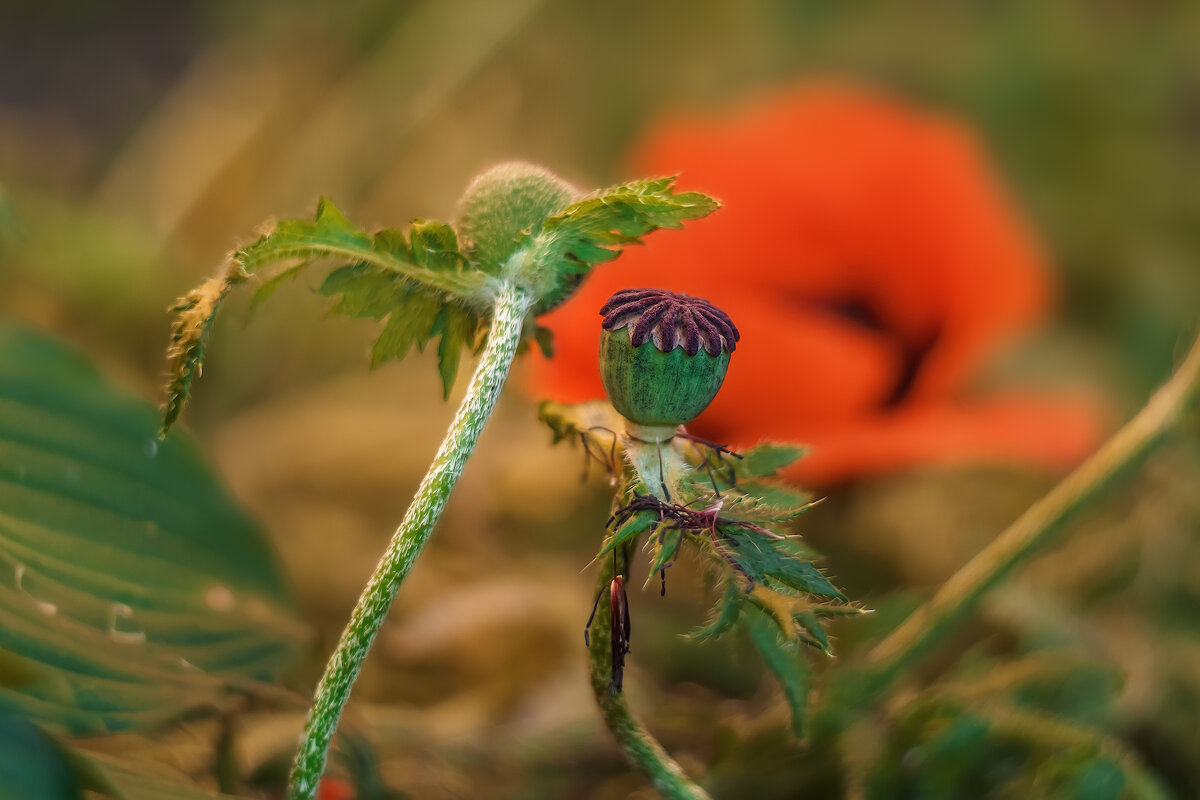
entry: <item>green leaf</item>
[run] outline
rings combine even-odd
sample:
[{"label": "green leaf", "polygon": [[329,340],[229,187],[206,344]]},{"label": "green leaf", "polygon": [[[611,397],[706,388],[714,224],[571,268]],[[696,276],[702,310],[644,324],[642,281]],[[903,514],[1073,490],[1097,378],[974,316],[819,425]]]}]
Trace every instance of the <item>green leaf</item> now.
[{"label": "green leaf", "polygon": [[202,369],[207,336],[222,302],[233,287],[247,279],[238,269],[230,269],[227,273],[208,280],[178,300],[171,310],[178,314],[172,328],[167,352],[169,381],[159,438],[163,438],[176,420],[188,398],[194,381]]},{"label": "green leaf", "polygon": [[805,638],[807,642],[827,655],[832,655],[833,651],[827,635],[823,627],[820,617],[810,608],[793,615],[793,619],[805,634]]},{"label": "green leaf", "polygon": [[372,368],[376,368],[387,360],[403,358],[413,346],[420,352],[434,334],[434,327],[442,307],[433,299],[423,298],[411,301],[403,313],[392,313],[372,348],[370,363]]},{"label": "green leaf", "polygon": [[469,324],[460,315],[469,315],[477,328],[488,306],[484,287],[493,279],[478,270],[465,270],[455,231],[445,224],[425,221],[414,222],[408,239],[399,231],[387,228],[372,237],[356,227],[326,197],[320,200],[314,221],[284,219],[270,233],[236,252],[224,272],[181,298],[172,310],[178,312],[168,352],[170,381],[161,435],[175,422],[202,367],[206,339],[223,299],[234,286],[273,266],[291,264],[261,284],[251,302],[252,310],[309,266],[323,259],[340,260],[345,266],[331,271],[319,291],[339,298],[331,313],[378,319],[388,316],[417,316],[415,321],[398,322],[387,334],[389,340],[373,348],[373,364],[402,356],[414,342],[419,348],[431,337],[428,308],[454,305],[457,315],[440,364],[443,377],[456,370],[459,354],[450,354],[451,344]]},{"label": "green leaf", "polygon": [[692,192],[677,193],[673,192],[674,176],[633,182],[604,190],[571,205],[563,213],[547,218],[533,248],[539,262],[565,270],[586,271],[587,266],[606,262],[617,257],[621,246],[639,242],[641,237],[659,228],[680,228],[685,220],[702,218],[719,208],[719,202],[704,194]]},{"label": "green leaf", "polygon": [[845,600],[844,595],[826,579],[809,559],[803,546],[788,538],[772,539],[758,532],[727,526],[722,529],[725,555],[731,560],[752,580],[776,591],[804,593],[841,600]]},{"label": "green leaf", "polygon": [[440,335],[437,352],[439,373],[442,379],[444,399],[448,399],[457,374],[463,348],[473,348],[479,323],[478,317],[466,310],[452,305],[445,305],[438,313],[433,325],[433,332]]},{"label": "green leaf", "polygon": [[304,261],[280,272],[271,278],[261,283],[250,300],[250,308],[251,312],[277,292],[283,285],[296,279],[303,270],[309,266],[310,262]]},{"label": "green leaf", "polygon": [[0,689],[0,709],[14,710],[54,729],[75,734],[94,734],[163,724],[190,710],[226,706],[235,692],[262,690],[293,662],[306,637],[267,541],[255,524],[232,502],[186,436],[157,442],[153,409],[112,389],[86,362],[53,341],[9,325],[0,325],[0,651],[30,669],[32,682]]},{"label": "green leaf", "polygon": [[796,445],[773,443],[763,443],[739,454],[743,457],[734,461],[734,468],[739,479],[744,478],[767,477],[774,475],[781,469],[800,459],[805,454],[805,448]]},{"label": "green leaf", "polygon": [[660,528],[658,533],[653,538],[651,545],[653,555],[649,575],[651,577],[660,570],[672,564],[677,556],[682,542],[683,532],[677,529],[664,529]]},{"label": "green leaf", "polygon": [[12,713],[0,713],[0,800],[82,800],[83,794],[72,765],[57,744],[26,719]]},{"label": "green leaf", "polygon": [[798,738],[803,738],[808,701],[808,691],[810,668],[806,659],[802,657],[795,642],[781,639],[779,626],[767,613],[750,604],[744,604],[745,610],[741,620],[749,633],[751,641],[762,656],[766,665],[779,681],[791,713],[793,734]]},{"label": "green leaf", "polygon": [[778,483],[755,480],[747,480],[738,483],[738,490],[758,500],[758,508],[766,510],[761,518],[777,521],[792,519],[812,507],[818,501],[814,501],[812,494]]},{"label": "green leaf", "polygon": [[460,251],[457,235],[452,227],[446,224],[424,220],[413,222],[410,234],[411,248],[414,263],[423,268],[433,270],[458,270],[466,263],[463,255]]},{"label": "green leaf", "polygon": [[441,268],[446,259],[441,247],[433,248],[437,253],[430,253],[428,244],[443,234],[427,232],[428,223],[418,223],[423,263],[418,263],[402,234],[393,230],[384,231],[373,237],[354,226],[327,198],[321,198],[314,221],[286,220],[277,224],[273,231],[234,253],[234,262],[248,275],[273,265],[294,260],[313,261],[326,258],[352,263],[365,263],[390,271],[415,286],[460,298],[464,302],[473,299],[477,290],[486,282],[480,273],[452,271]]},{"label": "green leaf", "polygon": [[633,539],[648,530],[657,519],[648,512],[642,512],[634,515],[606,538],[601,549],[596,556],[597,561],[622,544]]},{"label": "green leaf", "polygon": [[694,192],[676,193],[673,188],[675,177],[667,177],[633,182],[604,190],[568,206],[562,213],[550,216],[532,236],[530,247],[531,259],[545,276],[545,285],[537,287],[543,300],[542,309],[552,308],[567,297],[578,285],[578,276],[585,274],[594,266],[615,259],[623,246],[642,242],[640,238],[660,228],[680,228],[684,221],[704,217],[718,208],[720,203],[706,195]]},{"label": "green leaf", "polygon": [[690,638],[700,640],[717,637],[731,630],[738,619],[745,596],[735,583],[728,582],[722,596],[715,608],[711,618],[704,627],[694,630],[688,634]]},{"label": "green leaf", "polygon": [[360,318],[383,319],[410,296],[410,290],[396,274],[388,270],[374,265],[360,263],[341,267],[331,271],[318,290],[321,295],[339,298],[328,313]]}]

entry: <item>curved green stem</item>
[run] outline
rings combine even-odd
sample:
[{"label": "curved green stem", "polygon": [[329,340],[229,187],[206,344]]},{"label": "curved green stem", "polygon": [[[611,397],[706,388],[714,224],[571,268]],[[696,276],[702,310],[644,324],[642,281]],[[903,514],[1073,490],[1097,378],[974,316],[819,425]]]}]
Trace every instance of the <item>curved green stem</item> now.
[{"label": "curved green stem", "polygon": [[983,596],[1017,567],[1052,543],[1071,517],[1137,462],[1174,426],[1200,394],[1200,342],[1199,338],[1173,377],[1148,401],[1147,405],[1092,456],[1027,511],[944,584],[939,591],[870,652],[872,677],[880,687],[890,682],[925,655],[976,608]]},{"label": "curved green stem", "polygon": [[508,374],[520,341],[524,319],[534,301],[527,290],[505,283],[496,296],[488,342],[465,397],[434,460],[395,534],[363,593],[317,687],[290,778],[289,799],[308,800],[314,796],[337,724],[361,666],[398,590],[428,538],[492,410]]},{"label": "curved green stem", "polygon": [[[628,707],[624,694],[611,691],[611,614],[609,605],[602,597],[591,627],[589,662],[590,681],[595,699],[607,726],[631,762],[646,775],[654,789],[670,800],[710,800],[710,796],[687,777],[683,770],[633,716]],[[602,559],[597,585],[598,592],[606,594],[614,575],[613,559]],[[628,548],[620,548],[620,561],[627,563]]]}]

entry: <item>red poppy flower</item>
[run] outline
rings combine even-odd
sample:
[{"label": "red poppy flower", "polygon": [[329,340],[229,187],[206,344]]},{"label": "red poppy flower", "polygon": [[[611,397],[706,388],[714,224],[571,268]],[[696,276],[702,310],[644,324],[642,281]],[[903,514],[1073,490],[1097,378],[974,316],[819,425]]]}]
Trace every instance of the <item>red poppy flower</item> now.
[{"label": "red poppy flower", "polygon": [[1100,426],[1095,407],[1075,400],[1014,394],[968,397],[968,383],[998,346],[1047,314],[1052,292],[1043,254],[991,171],[973,135],[959,123],[872,90],[826,83],[775,96],[725,119],[669,121],[652,130],[635,151],[634,165],[640,174],[680,174],[680,186],[709,192],[724,201],[722,210],[677,232],[662,233],[595,272],[571,301],[543,320],[555,332],[557,355],[552,361],[537,360],[532,368],[536,392],[568,402],[603,396],[597,370],[600,305],[617,288],[655,286],[705,297],[729,312],[743,334],[721,393],[691,428],[705,437],[743,446],[765,439],[802,441],[813,446],[794,476],[819,484],[936,461],[974,459],[1014,461],[1058,469],[1074,464],[1090,451]]},{"label": "red poppy flower", "polygon": [[317,796],[317,800],[354,800],[355,795],[354,790],[350,783],[340,778],[334,778],[326,777],[321,779],[318,785]]}]

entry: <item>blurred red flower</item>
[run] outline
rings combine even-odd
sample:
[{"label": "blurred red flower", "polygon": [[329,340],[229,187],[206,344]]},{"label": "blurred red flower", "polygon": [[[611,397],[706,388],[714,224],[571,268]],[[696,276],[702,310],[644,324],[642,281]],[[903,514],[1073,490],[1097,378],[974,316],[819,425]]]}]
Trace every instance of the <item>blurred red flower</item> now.
[{"label": "blurred red flower", "polygon": [[345,779],[325,777],[321,779],[318,785],[317,796],[317,800],[354,800],[355,796],[354,788]]},{"label": "blurred red flower", "polygon": [[942,460],[1004,460],[1061,470],[1089,453],[1101,427],[1095,406],[1073,399],[1016,393],[969,397],[968,382],[1000,344],[1046,315],[1051,297],[1051,281],[1037,243],[1006,197],[969,129],[951,119],[914,108],[881,92],[846,85],[820,84],[774,96],[725,119],[668,121],[652,130],[636,149],[633,164],[639,174],[681,174],[680,186],[712,193],[725,204],[719,212],[680,231],[659,235],[595,272],[571,301],[543,320],[556,333],[556,358],[536,361],[532,369],[535,391],[568,402],[603,396],[598,376],[599,306],[617,289],[650,285],[702,296],[729,312],[743,334],[724,386],[714,403],[690,428],[700,435],[741,447],[765,439],[800,441],[813,447],[793,476],[816,484]]}]

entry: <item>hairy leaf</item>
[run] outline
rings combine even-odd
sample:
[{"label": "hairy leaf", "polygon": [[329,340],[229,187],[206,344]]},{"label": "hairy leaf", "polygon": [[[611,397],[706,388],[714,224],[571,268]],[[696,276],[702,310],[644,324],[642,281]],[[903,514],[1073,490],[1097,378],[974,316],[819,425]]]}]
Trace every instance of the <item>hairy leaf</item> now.
[{"label": "hairy leaf", "polygon": [[624,543],[631,540],[647,531],[657,519],[650,513],[640,513],[634,515],[625,522],[606,538],[602,547],[595,557],[599,559]]},{"label": "hairy leaf", "polygon": [[734,462],[734,468],[739,479],[745,478],[768,477],[774,475],[781,469],[800,459],[805,454],[805,448],[793,444],[763,443],[739,454],[742,458]]},{"label": "hairy leaf", "polygon": [[235,266],[223,275],[209,279],[180,299],[170,310],[178,313],[172,328],[167,352],[169,379],[162,423],[158,436],[163,438],[182,410],[195,379],[202,371],[206,339],[221,303],[234,286],[246,280],[246,276]]},{"label": "hairy leaf", "polygon": [[800,592],[845,601],[844,595],[824,577],[809,559],[807,550],[789,538],[773,539],[754,531],[726,526],[723,530],[723,553],[751,580],[772,589],[785,592]]},{"label": "hairy leaf", "polygon": [[335,259],[346,265],[332,271],[320,288],[321,293],[339,298],[331,312],[352,316],[379,319],[389,315],[406,318],[386,331],[387,340],[373,348],[372,364],[401,356],[415,343],[419,348],[435,334],[431,317],[444,307],[455,307],[454,319],[445,323],[451,334],[443,339],[439,367],[444,379],[456,373],[460,352],[451,352],[453,343],[473,338],[463,332],[469,326],[472,334],[482,324],[488,305],[479,293],[491,278],[477,271],[465,270],[454,229],[444,224],[425,221],[414,222],[409,237],[391,228],[371,236],[354,226],[327,198],[321,198],[314,221],[286,220],[278,223],[271,232],[236,252],[224,272],[183,297],[172,310],[178,313],[168,351],[170,380],[161,435],[175,422],[202,367],[206,338],[222,301],[234,286],[247,280],[251,275],[279,265],[290,265],[270,277],[258,289],[251,303],[252,309],[317,261]]},{"label": "hairy leaf", "polygon": [[391,271],[417,286],[459,297],[465,301],[472,299],[476,290],[484,283],[482,277],[469,273],[444,269],[447,259],[443,256],[431,259],[426,255],[430,238],[425,232],[426,223],[417,222],[423,262],[418,262],[402,234],[393,230],[385,230],[373,237],[354,226],[327,198],[321,198],[314,221],[286,220],[277,224],[273,231],[233,254],[234,261],[249,275],[266,267],[298,259],[308,261],[325,258],[335,259],[350,263],[366,263]]},{"label": "hairy leaf", "polygon": [[308,267],[311,262],[303,261],[282,271],[259,285],[251,299],[250,306],[251,313],[286,284],[296,279],[302,271]]},{"label": "hairy leaf", "polygon": [[571,205],[561,213],[547,218],[529,243],[531,261],[541,276],[539,291],[544,301],[538,310],[547,310],[567,298],[590,268],[616,258],[623,246],[640,243],[642,237],[660,228],[680,228],[685,220],[702,218],[720,207],[716,200],[699,192],[674,192],[674,176],[633,182],[604,190]]},{"label": "hairy leaf", "polygon": [[0,653],[26,667],[26,678],[18,685],[0,688],[0,708],[22,713],[51,728],[76,734],[93,734],[159,725],[193,709],[225,706],[239,691],[264,691],[292,661],[307,638],[264,535],[224,492],[186,436],[156,441],[154,411],[148,405],[115,392],[86,362],[53,341],[11,326],[0,326]]},{"label": "hairy leaf", "polygon": [[780,638],[780,629],[766,613],[751,604],[743,604],[742,622],[750,636],[751,641],[762,656],[766,665],[780,683],[791,713],[793,733],[799,738],[803,738],[805,721],[807,712],[810,669],[807,660],[802,657],[796,642]]},{"label": "hairy leaf", "polygon": [[717,637],[731,630],[738,620],[742,605],[745,601],[744,594],[740,588],[733,582],[728,582],[722,595],[714,609],[711,617],[704,627],[692,631],[688,636],[700,640]]}]

